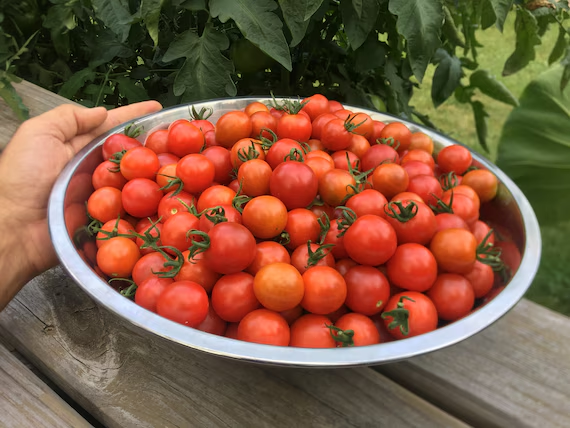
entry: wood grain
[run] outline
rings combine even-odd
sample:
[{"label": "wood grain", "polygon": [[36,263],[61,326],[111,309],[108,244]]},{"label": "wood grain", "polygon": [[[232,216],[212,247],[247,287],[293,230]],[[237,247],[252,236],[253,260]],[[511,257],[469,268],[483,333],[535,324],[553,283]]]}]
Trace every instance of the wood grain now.
[{"label": "wood grain", "polygon": [[145,426],[262,426],[297,427],[301,425],[316,427],[420,426],[424,427],[465,426],[460,422],[371,369],[318,370],[273,368],[232,361],[191,351],[147,335],[126,325],[117,317],[100,308],[59,268],[55,268],[29,283],[0,315],[0,328],[19,350],[83,407],[108,427]]},{"label": "wood grain", "polygon": [[5,427],[24,427],[28,426],[41,427],[67,427],[78,428],[91,426],[73,409],[29,370],[10,352],[5,347],[0,345],[0,426]]},{"label": "wood grain", "polygon": [[570,318],[554,312],[527,300],[523,300],[501,320],[481,333],[455,346],[404,362],[376,367],[377,370],[431,402],[460,418],[476,426],[495,427],[570,427]]}]

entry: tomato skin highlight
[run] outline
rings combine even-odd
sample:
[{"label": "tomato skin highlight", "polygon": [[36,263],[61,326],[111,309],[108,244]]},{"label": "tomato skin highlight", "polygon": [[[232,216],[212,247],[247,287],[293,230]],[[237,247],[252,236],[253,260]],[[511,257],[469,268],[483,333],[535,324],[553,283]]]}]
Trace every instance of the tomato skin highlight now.
[{"label": "tomato skin highlight", "polygon": [[475,294],[472,285],[465,277],[455,274],[440,274],[437,279],[427,294],[434,304],[438,313],[439,318],[448,321],[454,321],[468,315],[473,307],[475,299]]},{"label": "tomato skin highlight", "polygon": [[319,182],[315,174],[311,168],[303,163],[290,161],[292,162],[283,162],[274,169],[270,179],[270,193],[281,200],[289,210],[297,208],[306,208],[315,198],[319,188]]},{"label": "tomato skin highlight", "polygon": [[381,217],[372,215],[366,215],[359,218],[349,227],[344,236],[344,245],[348,254],[353,260],[362,265],[377,266],[382,264],[389,260],[396,251],[397,243],[396,233],[391,225]]},{"label": "tomato skin highlight", "polygon": [[124,214],[123,201],[122,199],[123,195],[122,191],[113,187],[103,187],[94,191],[89,198],[87,202],[87,210],[90,216],[104,223],[117,218],[119,215]]},{"label": "tomato skin highlight", "polygon": [[278,313],[265,309],[257,309],[246,315],[240,322],[238,327],[237,338],[240,340],[256,343],[279,346],[288,346],[290,341],[290,329],[285,319]]},{"label": "tomato skin highlight", "polygon": [[345,303],[352,311],[370,316],[381,312],[384,307],[387,303],[390,296],[390,285],[384,274],[374,267],[366,266],[356,266],[348,270],[344,277],[347,287],[347,295]]},{"label": "tomato skin highlight", "polygon": [[212,290],[212,294],[211,303],[217,314],[224,320],[228,322],[239,322],[249,313],[261,307],[260,303],[256,297],[254,291],[254,277],[248,273],[242,272],[223,276],[217,281]]},{"label": "tomato skin highlight", "polygon": [[196,327],[206,318],[209,308],[209,304],[208,297],[203,287],[196,283],[189,281],[177,281],[169,285],[160,295],[157,301],[157,313],[162,316],[178,323],[192,327]]},{"label": "tomato skin highlight", "polygon": [[125,210],[129,215],[140,218],[153,216],[157,213],[159,204],[163,197],[163,194],[158,184],[154,181],[144,178],[136,178],[126,183],[122,192],[122,203]]},{"label": "tomato skin highlight", "polygon": [[333,268],[328,266],[314,266],[306,270],[302,277],[305,285],[305,291],[300,305],[306,310],[315,314],[325,315],[335,311],[341,307],[346,299],[347,291],[346,283],[342,275]]},{"label": "tomato skin highlight", "polygon": [[184,190],[189,193],[199,193],[205,190],[212,185],[215,175],[215,167],[213,162],[205,156],[200,154],[189,154],[180,159],[177,165],[176,171],[176,175],[181,179],[184,184]]},{"label": "tomato skin highlight", "polygon": [[332,348],[336,347],[335,339],[334,341],[327,326],[332,324],[330,320],[324,315],[306,314],[297,319],[291,326],[291,336],[289,346],[293,347],[312,348]]},{"label": "tomato skin highlight", "polygon": [[436,233],[433,238],[430,244],[430,249],[437,261],[439,267],[444,271],[452,273],[464,274],[468,273],[473,269],[476,260],[477,242],[476,238],[469,230],[461,229],[446,229]]},{"label": "tomato skin highlight", "polygon": [[140,259],[141,255],[138,246],[130,239],[122,237],[115,237],[110,239],[107,243],[98,250],[97,255],[97,264],[103,273],[111,277],[122,278],[126,278],[130,277],[136,262]]},{"label": "tomato skin highlight", "polygon": [[387,263],[387,274],[391,284],[403,289],[414,291],[423,292],[429,290],[435,282],[438,273],[437,266],[437,262],[431,251],[422,245],[414,243],[406,243],[398,247],[394,255]]},{"label": "tomato skin highlight", "polygon": [[244,226],[248,228],[255,237],[262,239],[269,239],[279,235],[284,229],[287,223],[287,209],[281,200],[273,196],[259,196],[249,201],[245,207],[242,214],[242,219]]},{"label": "tomato skin highlight", "polygon": [[168,286],[174,282],[174,280],[170,278],[160,278],[153,276],[146,279],[141,283],[139,284],[135,294],[135,303],[144,308],[153,312],[157,313],[157,301],[160,295]]},{"label": "tomato skin highlight", "polygon": [[250,137],[252,130],[252,123],[250,117],[245,112],[237,111],[232,111],[222,115],[218,120],[215,127],[216,141],[222,146],[228,149],[232,147],[239,139]]},{"label": "tomato skin highlight", "polygon": [[292,265],[284,263],[274,263],[262,267],[255,276],[254,281],[254,292],[256,297],[263,306],[268,309],[276,312],[280,312],[292,309],[301,303],[305,289],[302,276]]}]

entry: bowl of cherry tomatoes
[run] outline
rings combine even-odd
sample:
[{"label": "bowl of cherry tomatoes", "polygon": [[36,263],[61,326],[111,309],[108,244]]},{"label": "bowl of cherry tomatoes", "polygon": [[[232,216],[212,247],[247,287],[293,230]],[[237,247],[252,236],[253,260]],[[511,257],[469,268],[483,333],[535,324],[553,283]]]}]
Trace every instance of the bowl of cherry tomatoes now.
[{"label": "bowl of cherry tomatoes", "polygon": [[519,188],[492,163],[459,143],[426,127],[383,113],[341,104],[317,94],[302,100],[279,98],[242,98],[222,99],[168,108],[120,126],[93,140],[66,166],[53,189],[49,206],[49,227],[53,243],[62,265],[74,280],[95,302],[146,332],[199,351],[248,362],[301,367],[336,367],[380,364],[404,359],[447,347],[468,338],[497,321],[523,297],[538,269],[541,252],[540,228],[531,206]]}]

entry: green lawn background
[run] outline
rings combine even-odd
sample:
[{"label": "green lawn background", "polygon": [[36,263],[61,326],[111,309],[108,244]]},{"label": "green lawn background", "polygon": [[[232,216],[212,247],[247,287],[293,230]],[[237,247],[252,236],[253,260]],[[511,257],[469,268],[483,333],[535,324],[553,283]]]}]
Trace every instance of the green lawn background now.
[{"label": "green lawn background", "polygon": [[[502,127],[512,108],[509,106],[491,99],[482,94],[477,96],[485,105],[490,116],[488,138],[490,154],[484,153],[477,139],[472,111],[469,105],[458,103],[453,96],[437,109],[433,107],[430,94],[434,67],[431,65],[420,89],[415,92],[411,103],[419,111],[428,115],[439,129],[456,140],[468,145],[493,160],[496,158],[497,149]],[[569,222],[555,227],[542,226],[543,252],[540,269],[536,278],[528,292],[526,297],[557,311],[570,315],[570,244],[570,213]],[[507,77],[501,76],[504,63],[513,51],[515,46],[514,21],[514,14],[511,14],[505,25],[503,35],[494,27],[478,33],[478,40],[484,47],[478,49],[480,68],[489,70],[495,77],[506,85],[516,96],[520,96],[527,84],[548,68],[548,57],[556,40],[558,29],[552,25],[542,39],[543,44],[537,47],[535,60],[520,72]]]}]

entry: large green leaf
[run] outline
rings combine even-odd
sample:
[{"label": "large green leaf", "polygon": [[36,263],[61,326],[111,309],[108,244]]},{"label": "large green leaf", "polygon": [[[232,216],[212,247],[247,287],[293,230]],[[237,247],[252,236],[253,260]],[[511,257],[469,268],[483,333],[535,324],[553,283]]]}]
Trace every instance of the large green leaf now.
[{"label": "large green leaf", "polygon": [[434,53],[441,43],[439,36],[444,20],[444,14],[441,0],[390,0],[389,5],[389,10],[392,14],[397,15],[397,31],[407,40],[407,52],[414,75],[421,83],[427,67]]},{"label": "large green leaf", "polygon": [[292,71],[292,62],[289,47],[282,30],[283,24],[279,18],[273,11],[277,8],[277,4],[272,0],[258,0],[254,1],[246,0],[210,0],[210,12],[213,17],[218,17],[223,24],[232,18],[243,35],[262,50],[281,64],[288,70]]},{"label": "large green leaf", "polygon": [[542,225],[568,220],[570,209],[570,87],[561,94],[560,85],[563,68],[558,66],[543,73],[526,87],[520,99],[520,105],[511,112],[503,128],[498,151],[497,165],[515,181],[530,201]]},{"label": "large green leaf", "polygon": [[503,27],[508,13],[512,6],[513,0],[487,0],[483,4],[484,9],[490,6],[493,13],[495,17],[495,23],[501,32],[503,31]]},{"label": "large green leaf", "polygon": [[92,81],[96,78],[96,74],[91,68],[86,68],[82,70],[77,72],[70,77],[61,87],[58,93],[58,95],[71,99],[88,81]]},{"label": "large green leaf", "polygon": [[494,99],[513,106],[518,106],[518,101],[516,98],[503,83],[495,79],[495,77],[487,70],[479,69],[471,74],[470,81],[471,86],[478,88],[484,94]]},{"label": "large green leaf", "polygon": [[119,92],[125,97],[126,97],[129,103],[134,103],[147,100],[150,98],[145,88],[141,85],[137,85],[135,80],[131,79],[127,77],[120,77],[115,79],[118,85]]},{"label": "large green leaf", "polygon": [[201,37],[189,30],[181,34],[170,46],[163,58],[163,62],[170,62],[179,58],[187,58],[177,74],[174,84],[174,95],[184,95],[183,99],[187,101],[201,100],[219,97],[236,95],[236,89],[231,77],[234,70],[233,63],[220,52],[229,48],[229,41],[223,33],[215,29],[211,24],[207,24]]},{"label": "large green leaf", "polygon": [[6,103],[15,113],[19,120],[23,121],[29,119],[29,110],[24,104],[20,96],[7,78],[3,77],[0,80],[0,97],[3,98]]},{"label": "large green leaf", "polygon": [[484,105],[479,101],[473,101],[471,103],[474,115],[476,129],[478,140],[483,149],[488,152],[489,150],[487,142],[488,128],[488,121],[489,115],[485,109]]},{"label": "large green leaf", "polygon": [[378,40],[376,33],[372,33],[366,40],[355,52],[355,61],[354,66],[356,70],[363,72],[383,66],[386,59],[386,44]]},{"label": "large green leaf", "polygon": [[284,19],[291,33],[292,37],[291,46],[296,46],[304,37],[312,15],[318,10],[323,1],[324,0],[279,0],[279,4],[283,13]]},{"label": "large green leaf", "polygon": [[504,66],[503,72],[503,76],[507,76],[515,73],[525,67],[531,61],[535,58],[534,46],[541,44],[541,40],[538,34],[539,29],[537,21],[531,12],[525,9],[518,8],[515,22],[516,40],[516,45],[515,50],[512,55],[508,58]]},{"label": "large green leaf", "polygon": [[92,5],[96,13],[96,16],[119,37],[122,42],[127,40],[130,30],[132,18],[129,9],[129,4],[128,0],[92,0]]},{"label": "large green leaf", "polygon": [[340,6],[345,31],[352,49],[355,50],[359,48],[364,42],[375,25],[379,10],[379,6],[377,0],[362,0],[362,18],[359,18],[351,0],[342,0]]},{"label": "large green leaf", "polygon": [[72,0],[67,2],[53,5],[49,8],[46,16],[43,22],[43,26],[52,30],[53,32],[57,33],[74,29],[78,25],[74,11],[74,6],[77,2],[76,0]]},{"label": "large green leaf", "polygon": [[434,74],[431,92],[432,100],[435,107],[439,106],[453,94],[457,86],[459,85],[462,74],[461,60],[454,56],[450,56],[448,52],[443,49],[438,49],[435,55],[438,65]]},{"label": "large green leaf", "polygon": [[555,62],[562,57],[566,49],[567,44],[566,41],[566,35],[567,33],[563,26],[559,26],[559,34],[556,42],[549,56],[548,60],[549,66]]},{"label": "large green leaf", "polygon": [[163,4],[164,0],[142,0],[141,5],[141,15],[147,29],[156,47],[158,44],[159,22],[161,9]]}]

